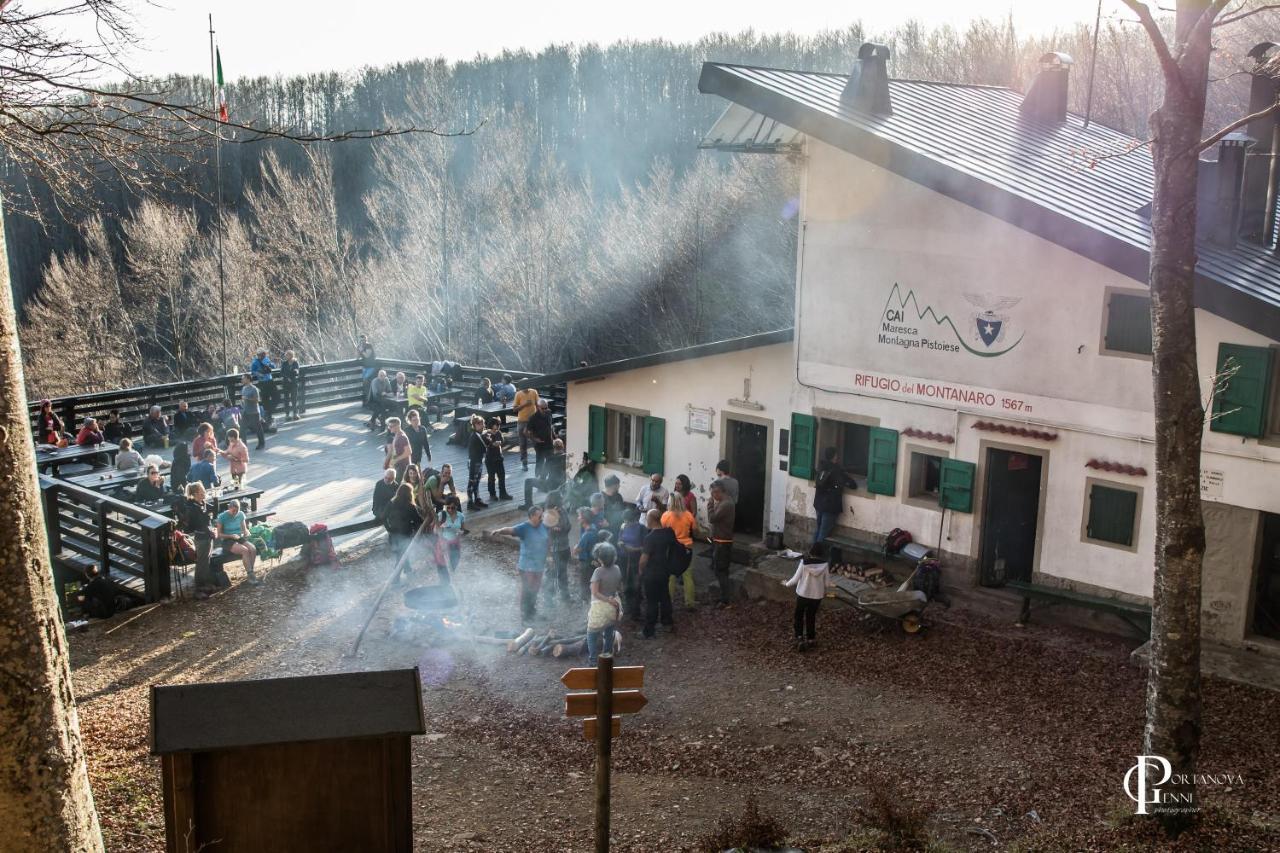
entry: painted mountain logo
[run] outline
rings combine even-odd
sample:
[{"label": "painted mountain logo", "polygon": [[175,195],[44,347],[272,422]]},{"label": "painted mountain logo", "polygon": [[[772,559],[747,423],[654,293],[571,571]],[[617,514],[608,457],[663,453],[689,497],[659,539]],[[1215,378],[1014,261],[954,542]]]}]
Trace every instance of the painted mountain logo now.
[{"label": "painted mountain logo", "polygon": [[1008,312],[1020,302],[1020,298],[982,293],[967,293],[963,296],[976,310],[966,326],[970,333],[964,335],[947,314],[938,315],[930,305],[921,308],[913,291],[908,289],[904,297],[899,284],[895,283],[891,289],[882,314],[877,342],[886,345],[946,352],[959,352],[963,350],[981,357],[992,357],[1002,355],[1014,349],[1025,335],[1021,333],[1011,344],[1003,345],[1010,336],[1011,317]]}]

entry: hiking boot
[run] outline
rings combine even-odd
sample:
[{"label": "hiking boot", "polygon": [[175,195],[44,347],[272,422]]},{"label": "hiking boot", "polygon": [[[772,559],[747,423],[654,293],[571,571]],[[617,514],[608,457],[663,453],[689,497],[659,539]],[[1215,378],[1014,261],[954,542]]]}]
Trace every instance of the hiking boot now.
[{"label": "hiking boot", "polygon": [[478,499],[469,501],[468,506],[470,508],[474,508],[481,509],[486,508],[490,505]]},{"label": "hiking boot", "polygon": [[499,496],[498,499],[504,501],[511,500],[515,499],[511,495],[504,493]]}]

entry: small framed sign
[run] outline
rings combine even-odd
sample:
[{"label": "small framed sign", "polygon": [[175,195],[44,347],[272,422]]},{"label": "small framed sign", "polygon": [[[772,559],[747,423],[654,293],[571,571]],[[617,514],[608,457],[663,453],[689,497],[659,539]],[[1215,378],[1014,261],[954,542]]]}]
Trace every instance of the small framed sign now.
[{"label": "small framed sign", "polygon": [[701,408],[687,405],[688,419],[686,430],[687,434],[698,433],[705,434],[709,437],[714,437],[714,420],[715,410],[711,408]]}]

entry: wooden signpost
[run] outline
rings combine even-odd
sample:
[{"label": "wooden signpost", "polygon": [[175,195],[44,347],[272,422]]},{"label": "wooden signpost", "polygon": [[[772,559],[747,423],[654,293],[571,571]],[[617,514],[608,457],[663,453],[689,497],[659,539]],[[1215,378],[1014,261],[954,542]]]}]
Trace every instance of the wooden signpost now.
[{"label": "wooden signpost", "polygon": [[[595,853],[607,853],[609,848],[611,738],[620,736],[620,717],[614,715],[638,713],[648,702],[639,689],[643,686],[644,666],[614,667],[611,654],[599,656],[597,668],[571,668],[560,679],[569,690],[587,690],[591,692],[565,694],[565,714],[569,717],[584,717],[584,736],[596,743],[596,762]],[[610,720],[610,726],[599,725],[600,720]]]}]

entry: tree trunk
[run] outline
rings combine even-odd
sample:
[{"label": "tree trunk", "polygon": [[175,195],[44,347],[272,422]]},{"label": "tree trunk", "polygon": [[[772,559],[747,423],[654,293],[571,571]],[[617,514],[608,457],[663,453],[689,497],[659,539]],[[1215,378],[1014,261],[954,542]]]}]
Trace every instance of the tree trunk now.
[{"label": "tree trunk", "polygon": [[1155,185],[1151,226],[1150,286],[1152,301],[1154,410],[1156,429],[1156,531],[1151,658],[1147,684],[1143,754],[1165,757],[1171,763],[1174,777],[1161,788],[1166,807],[1150,807],[1167,829],[1176,834],[1193,821],[1194,782],[1201,732],[1200,634],[1201,574],[1205,540],[1198,485],[1204,415],[1197,366],[1194,291],[1196,208],[1199,148],[1204,115],[1210,40],[1209,30],[1187,42],[1191,18],[1184,6],[1203,6],[1203,2],[1179,3],[1179,35],[1173,52],[1186,45],[1178,61],[1182,80],[1166,82],[1163,102],[1152,118]]},{"label": "tree trunk", "polygon": [[72,688],[64,628],[53,587],[47,540],[43,525],[4,236],[0,226],[0,429],[0,734],[0,846],[9,851],[102,851],[103,847],[87,775]]}]

